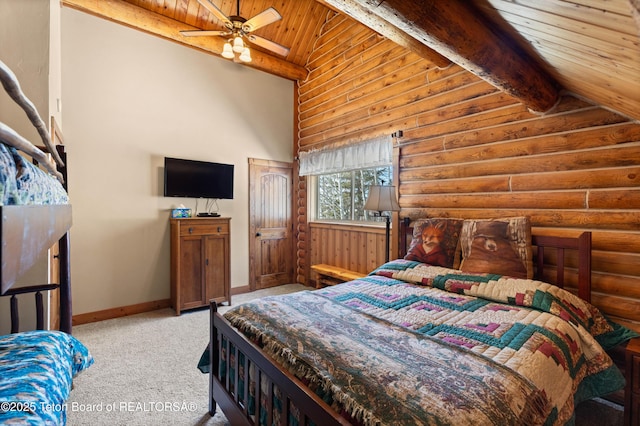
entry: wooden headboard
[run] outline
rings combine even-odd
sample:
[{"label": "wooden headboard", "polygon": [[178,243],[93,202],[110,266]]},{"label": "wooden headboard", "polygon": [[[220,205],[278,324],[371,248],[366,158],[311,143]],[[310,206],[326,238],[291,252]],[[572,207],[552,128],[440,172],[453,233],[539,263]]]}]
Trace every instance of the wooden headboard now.
[{"label": "wooden headboard", "polygon": [[[561,288],[565,285],[565,250],[575,250],[578,254],[578,282],[577,289],[579,298],[591,302],[591,232],[584,232],[576,238],[541,235],[532,235],[532,244],[534,248],[535,279],[545,282],[545,266],[549,269],[556,268],[555,280],[551,282]],[[403,257],[407,252],[413,236],[413,229],[410,218],[405,218],[400,221],[399,246],[399,257]],[[556,265],[545,264],[545,249],[556,250]]]}]

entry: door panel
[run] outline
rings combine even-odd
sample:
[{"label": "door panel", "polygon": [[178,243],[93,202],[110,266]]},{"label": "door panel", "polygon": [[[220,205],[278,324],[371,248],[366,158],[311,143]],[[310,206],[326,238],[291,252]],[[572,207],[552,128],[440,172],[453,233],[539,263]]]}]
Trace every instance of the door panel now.
[{"label": "door panel", "polygon": [[250,159],[250,238],[254,238],[250,243],[250,289],[260,289],[293,282],[293,261],[294,257],[293,248],[292,223],[292,163],[287,163]]},{"label": "door panel", "polygon": [[261,250],[260,254],[262,257],[260,263],[261,269],[260,274],[262,287],[268,287],[286,283],[290,283],[289,266],[289,255],[288,251],[289,247],[286,235],[278,233],[273,233],[271,238],[263,236],[261,242]]}]

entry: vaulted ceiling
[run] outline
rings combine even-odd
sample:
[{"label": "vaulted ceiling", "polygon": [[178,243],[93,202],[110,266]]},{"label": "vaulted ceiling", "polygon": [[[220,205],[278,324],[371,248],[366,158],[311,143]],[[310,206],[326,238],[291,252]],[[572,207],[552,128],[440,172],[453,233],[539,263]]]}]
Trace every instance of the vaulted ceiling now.
[{"label": "vaulted ceiling", "polygon": [[455,63],[513,95],[534,111],[543,112],[551,108],[562,91],[568,91],[640,121],[640,0],[436,0],[420,2],[403,0],[241,0],[238,14],[236,0],[62,0],[63,6],[72,7],[218,56],[222,51],[225,39],[217,36],[185,37],[178,31],[195,29],[216,30],[224,29],[224,25],[203,3],[210,1],[227,16],[239,15],[248,19],[273,6],[282,16],[281,20],[256,30],[254,34],[290,48],[289,53],[284,57],[252,45],[252,61],[249,66],[293,80],[305,79],[307,59],[327,17],[339,12],[348,15],[382,35],[442,67]]}]

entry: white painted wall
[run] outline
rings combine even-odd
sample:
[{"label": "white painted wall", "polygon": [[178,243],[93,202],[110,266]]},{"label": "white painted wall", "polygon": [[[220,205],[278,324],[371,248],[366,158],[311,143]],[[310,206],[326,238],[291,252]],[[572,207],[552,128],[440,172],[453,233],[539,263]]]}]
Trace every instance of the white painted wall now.
[{"label": "white painted wall", "polygon": [[74,315],[169,298],[169,216],[171,208],[180,202],[195,210],[196,200],[162,197],[164,156],[235,164],[235,199],[219,201],[220,213],[231,218],[232,253],[231,270],[232,287],[248,285],[248,157],[292,162],[293,118],[293,82],[264,73],[67,8],[62,8],[62,94],[64,119],[63,132],[68,149],[69,167],[69,194],[72,200],[74,221],[71,232],[71,260]]},{"label": "white painted wall", "polygon": [[[50,19],[49,10],[49,0],[31,0],[27,1],[13,0],[0,0],[0,59],[9,66],[17,77],[24,93],[29,97],[42,117],[46,120],[48,113],[49,44]],[[36,143],[40,140],[37,132],[21,108],[0,88],[0,119],[29,140]]]}]

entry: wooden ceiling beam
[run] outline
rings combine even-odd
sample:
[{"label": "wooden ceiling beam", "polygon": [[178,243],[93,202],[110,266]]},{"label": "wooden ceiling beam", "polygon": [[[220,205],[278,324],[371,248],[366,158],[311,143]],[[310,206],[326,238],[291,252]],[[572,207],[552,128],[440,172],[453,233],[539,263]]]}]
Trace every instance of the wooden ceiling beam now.
[{"label": "wooden ceiling beam", "polygon": [[336,9],[366,24],[371,19],[369,15],[374,14],[392,26],[407,34],[465,69],[518,99],[530,109],[537,112],[549,111],[559,100],[559,87],[555,80],[542,68],[538,58],[534,58],[507,36],[498,32],[468,0],[432,0],[426,1],[398,0],[323,0]]},{"label": "wooden ceiling beam", "polygon": [[[185,37],[180,34],[179,30],[195,30],[196,28],[120,0],[62,0],[62,5],[157,36],[219,56],[223,48],[224,40],[219,37]],[[249,63],[239,63],[241,64],[291,80],[304,80],[309,72],[305,68],[257,50],[252,48],[251,55],[253,60]]]}]

